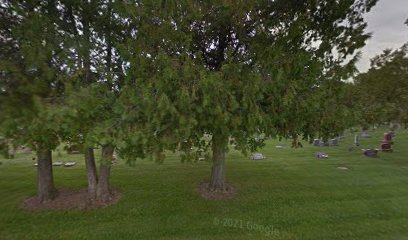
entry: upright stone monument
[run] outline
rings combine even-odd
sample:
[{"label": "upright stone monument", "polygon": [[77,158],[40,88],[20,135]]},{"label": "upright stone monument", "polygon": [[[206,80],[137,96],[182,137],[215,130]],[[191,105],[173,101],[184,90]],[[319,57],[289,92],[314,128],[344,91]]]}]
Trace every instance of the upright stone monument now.
[{"label": "upright stone monument", "polygon": [[358,134],[355,134],[354,139],[354,144],[355,146],[359,146],[360,145],[359,142],[359,138]]},{"label": "upright stone monument", "polygon": [[382,141],[381,142],[381,151],[384,152],[391,152],[393,151],[392,146],[393,143],[392,138],[392,133],[390,132],[386,132],[388,133],[384,133],[384,137]]}]

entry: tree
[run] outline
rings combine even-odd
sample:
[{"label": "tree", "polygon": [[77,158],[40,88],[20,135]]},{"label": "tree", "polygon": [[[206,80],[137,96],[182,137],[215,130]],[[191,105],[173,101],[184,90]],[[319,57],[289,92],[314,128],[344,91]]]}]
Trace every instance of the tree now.
[{"label": "tree", "polygon": [[[123,118],[128,124],[128,146],[134,146],[136,156],[144,157],[153,153],[161,160],[164,149],[181,150],[189,154],[193,151],[199,153],[210,148],[212,152],[212,167],[209,187],[211,191],[227,191],[225,180],[225,154],[228,149],[228,138],[233,137],[236,141],[236,148],[244,153],[255,150],[261,143],[256,136],[263,134],[286,137],[291,134],[310,136],[321,133],[328,135],[339,130],[323,127],[329,123],[333,124],[340,114],[335,112],[314,126],[313,110],[318,109],[318,103],[337,94],[342,86],[341,80],[347,78],[353,70],[357,50],[362,47],[369,36],[363,32],[366,26],[362,17],[377,1],[351,1],[227,1],[165,1],[144,3],[140,17],[131,20],[143,22],[134,39],[130,39],[124,54],[130,64],[126,84],[121,95]],[[207,135],[211,137],[210,143],[204,140]],[[324,110],[332,107],[325,105]]]},{"label": "tree", "polygon": [[2,1],[0,9],[2,20],[0,32],[1,36],[0,41],[2,46],[0,54],[1,58],[0,65],[1,73],[0,98],[2,122],[0,128],[3,136],[13,140],[15,144],[27,144],[37,151],[38,171],[38,188],[37,193],[41,202],[52,200],[57,194],[53,180],[51,151],[58,145],[58,125],[54,123],[56,106],[63,90],[64,68],[61,59],[66,53],[64,49],[66,43],[58,32],[57,26],[56,5],[54,1],[45,2],[19,1]]},{"label": "tree", "polygon": [[[107,202],[110,198],[109,180],[110,168],[115,147],[115,140],[114,136],[116,131],[113,127],[118,122],[113,110],[116,97],[120,94],[121,87],[123,83],[126,66],[118,52],[117,45],[124,42],[129,35],[129,30],[126,25],[126,20],[120,17],[116,12],[125,10],[127,4],[123,2],[103,1],[87,1],[83,2],[61,1],[59,7],[64,10],[67,20],[64,29],[68,36],[73,36],[70,52],[74,53],[68,58],[70,73],[70,85],[66,88],[65,95],[64,123],[67,134],[64,139],[84,147],[86,169],[87,167],[88,191],[89,199]],[[97,172],[93,148],[100,144],[102,148],[102,158],[100,163],[99,178]]]},{"label": "tree", "polygon": [[355,101],[355,109],[361,113],[361,124],[366,125],[375,124],[394,121],[406,124],[408,123],[408,109],[405,103],[408,99],[408,42],[399,49],[393,51],[388,49],[381,54],[375,57],[371,61],[371,67],[368,72],[358,75],[355,81],[355,87],[357,97]]}]

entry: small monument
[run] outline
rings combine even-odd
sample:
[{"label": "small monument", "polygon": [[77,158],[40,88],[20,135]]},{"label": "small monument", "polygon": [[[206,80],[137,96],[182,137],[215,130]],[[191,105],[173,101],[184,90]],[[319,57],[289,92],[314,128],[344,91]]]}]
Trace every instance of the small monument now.
[{"label": "small monument", "polygon": [[7,154],[8,152],[8,155],[7,155],[9,159],[13,159],[15,156],[16,151],[12,149],[8,150]]},{"label": "small monument", "polygon": [[76,165],[76,162],[68,162],[63,165],[65,167],[71,167]]},{"label": "small monument", "polygon": [[328,154],[321,152],[316,152],[315,155],[316,158],[321,159],[327,159],[328,158]]},{"label": "small monument", "polygon": [[338,146],[338,139],[337,138],[333,138],[335,139],[331,139],[329,142],[329,145],[332,146]]},{"label": "small monument", "polygon": [[363,130],[365,131],[362,131],[361,136],[363,138],[369,138],[370,136],[367,130]]},{"label": "small monument", "polygon": [[388,133],[384,133],[384,137],[382,141],[381,142],[381,151],[384,152],[392,152],[393,150],[391,145],[393,144],[392,137],[392,133],[390,132],[386,132]]},{"label": "small monument", "polygon": [[354,144],[355,146],[359,146],[360,145],[359,142],[359,138],[358,134],[355,134],[354,139]]},{"label": "small monument", "polygon": [[368,157],[377,157],[378,155],[378,150],[376,149],[363,149],[363,154]]},{"label": "small monument", "polygon": [[322,141],[319,139],[314,139],[313,144],[313,146],[323,146],[324,145],[323,141]]},{"label": "small monument", "polygon": [[24,150],[24,154],[28,155],[33,153],[32,152],[30,149],[26,148]]},{"label": "small monument", "polygon": [[252,160],[262,160],[267,158],[262,154],[260,153],[253,153],[251,157]]}]

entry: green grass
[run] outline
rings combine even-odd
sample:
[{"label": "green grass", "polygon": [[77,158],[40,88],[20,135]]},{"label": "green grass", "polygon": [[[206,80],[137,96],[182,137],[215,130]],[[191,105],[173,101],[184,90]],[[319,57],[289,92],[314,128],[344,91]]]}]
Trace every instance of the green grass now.
[{"label": "green grass", "polygon": [[[83,211],[79,210],[64,210],[28,211],[20,208],[21,202],[26,198],[35,194],[36,169],[32,167],[31,156],[19,154],[12,160],[1,159],[0,172],[0,239],[371,239],[408,239],[408,131],[397,132],[393,153],[381,153],[379,158],[367,158],[362,155],[361,148],[378,147],[383,130],[372,133],[373,137],[361,140],[362,146],[351,151],[347,150],[353,140],[351,134],[336,147],[314,147],[308,144],[302,149],[276,149],[277,140],[269,140],[266,147],[260,151],[268,157],[265,161],[253,161],[232,150],[227,156],[227,179],[239,189],[238,196],[232,200],[210,201],[202,199],[195,191],[198,184],[209,176],[211,165],[207,162],[182,164],[176,155],[169,156],[162,166],[147,160],[138,160],[133,168],[121,162],[113,167],[111,183],[122,191],[123,196],[119,203],[108,208]],[[54,161],[77,161],[81,165],[70,168],[53,168],[57,187],[86,188],[86,177],[81,155],[63,155],[59,157],[55,154]],[[326,160],[315,159],[313,155],[317,150],[327,152],[330,157]],[[253,227],[261,226],[270,228],[272,235]],[[337,166],[346,166],[350,170],[339,170]],[[282,144],[291,145],[285,140]]]}]

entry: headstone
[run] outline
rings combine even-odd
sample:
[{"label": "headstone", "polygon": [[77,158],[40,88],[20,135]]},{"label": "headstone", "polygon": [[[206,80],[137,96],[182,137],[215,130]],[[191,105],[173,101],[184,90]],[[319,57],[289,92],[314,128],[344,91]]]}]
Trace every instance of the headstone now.
[{"label": "headstone", "polygon": [[392,152],[393,150],[391,145],[393,144],[392,137],[392,133],[390,132],[386,132],[388,133],[384,133],[384,137],[381,143],[381,151],[384,152]]},{"label": "headstone", "polygon": [[348,170],[350,168],[344,167],[339,166],[338,168],[337,166],[337,169],[344,170]]},{"label": "headstone", "polygon": [[329,145],[332,146],[338,146],[338,139],[337,138],[333,138],[335,139],[331,139],[329,142]]},{"label": "headstone", "polygon": [[26,148],[26,150],[25,148],[23,153],[27,155],[32,154],[32,151],[30,149]]},{"label": "headstone", "polygon": [[323,141],[322,141],[319,139],[314,139],[313,144],[313,146],[323,146],[324,145]]},{"label": "headstone", "polygon": [[383,142],[392,144],[393,143],[392,140],[393,136],[392,132],[386,132],[388,133],[384,133],[384,135]]},{"label": "headstone", "polygon": [[263,154],[259,153],[253,153],[251,157],[252,160],[262,160],[266,158]]},{"label": "headstone", "polygon": [[327,159],[328,158],[328,154],[321,152],[316,152],[315,155],[316,158],[321,159]]},{"label": "headstone", "polygon": [[360,145],[359,142],[359,138],[358,134],[355,134],[354,139],[354,144],[355,146],[359,146]]},{"label": "headstone", "polygon": [[276,145],[275,147],[279,149],[281,149],[285,147],[282,145]]},{"label": "headstone", "polygon": [[392,152],[393,150],[391,144],[392,143],[383,143],[385,142],[381,143],[381,151],[384,152]]},{"label": "headstone", "polygon": [[366,138],[370,137],[369,133],[367,132],[369,131],[364,130],[363,132],[362,130],[361,137]]},{"label": "headstone", "polygon": [[8,158],[13,159],[15,155],[16,151],[15,153],[15,150],[10,149],[9,151],[8,149]]},{"label": "headstone", "polygon": [[70,154],[80,154],[80,151],[78,150],[74,150],[70,151]]},{"label": "headstone", "polygon": [[64,167],[71,167],[76,165],[76,162],[68,162],[64,164]]},{"label": "headstone", "polygon": [[55,162],[54,161],[53,166],[64,166],[64,162]]},{"label": "headstone", "polygon": [[378,150],[376,149],[364,149],[363,152],[364,155],[368,157],[377,157],[378,155]]}]

